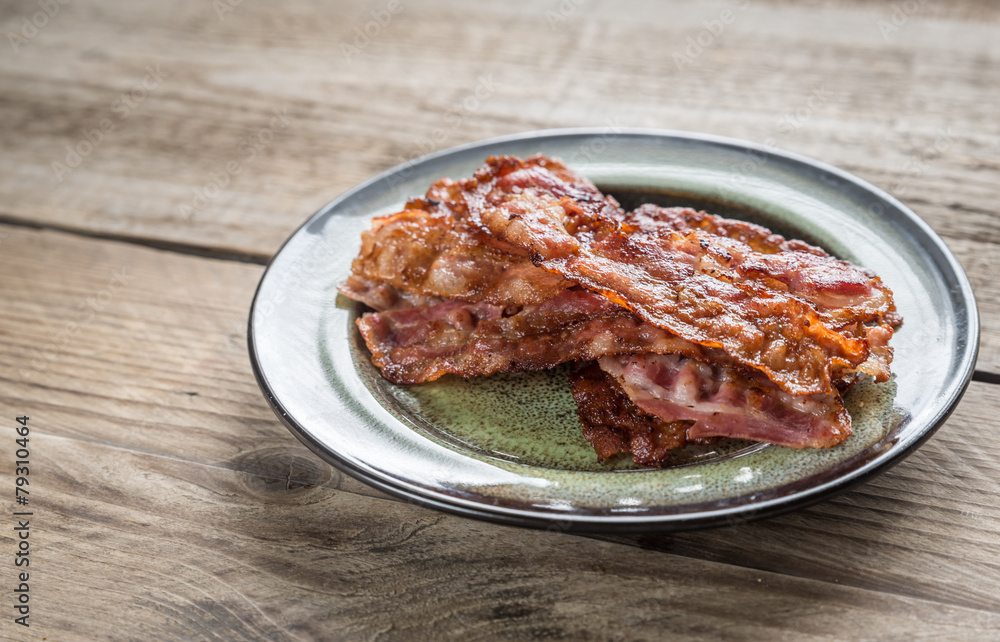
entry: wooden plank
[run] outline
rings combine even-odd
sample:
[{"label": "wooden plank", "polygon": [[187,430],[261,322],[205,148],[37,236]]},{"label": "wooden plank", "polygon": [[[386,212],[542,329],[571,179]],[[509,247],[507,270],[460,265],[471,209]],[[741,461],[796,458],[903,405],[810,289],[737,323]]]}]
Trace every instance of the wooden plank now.
[{"label": "wooden plank", "polygon": [[[350,59],[341,50],[371,10],[349,2],[322,13],[304,1],[287,3],[280,17],[292,39],[260,43],[278,17],[268,7],[248,4],[221,19],[202,2],[179,3],[176,11],[107,1],[87,11],[71,5],[16,56],[4,57],[0,70],[9,83],[0,135],[13,153],[4,158],[5,214],[65,225],[240,249],[267,256],[301,220],[334,195],[415,154],[470,140],[532,128],[606,123],[688,129],[766,140],[856,169],[884,185],[916,190],[932,175],[963,191],[928,189],[930,202],[989,212],[996,169],[983,146],[999,134],[989,113],[999,71],[979,62],[989,51],[998,13],[982,3],[948,3],[952,16],[937,8],[912,19],[899,39],[886,43],[875,26],[883,11],[844,6],[824,17],[840,28],[820,28],[813,14],[790,3],[753,4],[689,67],[676,68],[671,54],[727,4],[720,3],[633,3],[632,7],[583,6],[550,28],[545,7],[534,3],[472,8],[445,1],[397,14],[380,37]],[[217,197],[187,220],[179,211],[232,160],[243,167]],[[115,126],[69,174],[53,169],[105,117]],[[288,126],[279,123],[252,161],[236,149],[287,106]],[[477,88],[484,76],[496,87],[474,110],[447,113]],[[948,134],[944,151],[921,162],[941,132]],[[525,38],[498,39],[496,25],[509,25]],[[961,39],[950,38],[958,17],[969,21]],[[950,217],[933,215],[945,233]],[[147,23],[141,35],[127,32]]]},{"label": "wooden plank", "polygon": [[[987,455],[1000,445],[989,427],[1000,409],[1000,385],[975,384],[949,423],[918,453],[882,477],[831,502],[766,522],[691,534],[618,538],[611,542],[505,528],[449,517],[390,499],[319,462],[276,421],[256,387],[245,354],[244,318],[262,268],[50,232],[0,226],[5,252],[0,252],[0,291],[6,304],[0,311],[0,408],[6,417],[27,413],[33,417],[43,500],[40,531],[52,538],[44,568],[66,570],[60,581],[45,580],[38,597],[58,631],[86,640],[97,624],[79,616],[94,593],[124,602],[136,621],[119,623],[123,637],[209,637],[220,630],[249,637],[314,636],[324,627],[341,627],[349,638],[392,624],[391,636],[427,636],[437,626],[484,638],[509,629],[518,638],[550,628],[554,635],[606,637],[622,612],[640,639],[661,630],[696,636],[750,622],[747,637],[792,637],[797,630],[822,638],[844,616],[872,630],[961,637],[978,628],[997,628],[1000,611],[1000,513],[994,505],[1000,466]],[[125,569],[137,566],[134,583],[122,585]],[[759,577],[768,589],[746,597]],[[641,596],[624,605],[620,595]]]},{"label": "wooden plank", "polygon": [[[38,501],[32,527],[37,543],[32,555],[33,628],[29,639],[4,621],[5,639],[87,640],[96,638],[222,640],[565,638],[651,640],[674,634],[685,639],[719,635],[744,639],[833,640],[846,630],[911,639],[969,638],[1000,631],[1000,614],[908,598],[540,531],[526,531],[438,515],[407,504],[356,496],[321,486],[286,488],[255,475],[51,435],[44,415],[38,415],[33,442]],[[9,484],[11,475],[4,469],[0,483]],[[5,531],[3,547],[11,546],[11,536]]]},{"label": "wooden plank", "polygon": [[[288,437],[263,400],[248,364],[245,327],[251,299],[263,267],[232,262],[200,259],[115,242],[87,240],[60,233],[0,226],[4,237],[0,259],[4,305],[0,311],[0,362],[4,370],[1,398],[10,404],[20,400],[32,403],[31,411],[43,412],[60,435],[100,442],[167,457],[190,458],[213,466],[227,466],[267,475],[287,475],[289,467],[323,470],[324,483],[353,485],[355,492],[381,494],[330,470]],[[305,461],[295,458],[307,452]]]},{"label": "wooden plank", "polygon": [[[374,174],[426,151],[481,138],[543,127],[616,124],[695,130],[765,141],[839,165],[899,195],[948,240],[972,275],[988,327],[978,368],[1000,374],[1000,284],[996,280],[1000,219],[993,215],[1000,185],[1000,166],[992,153],[1000,139],[1000,127],[991,110],[1000,102],[1000,67],[987,62],[998,55],[1000,13],[991,2],[927,3],[884,36],[878,22],[892,19],[893,3],[828,2],[820,13],[791,2],[753,2],[687,65],[673,59],[730,4],[686,2],[577,3],[500,3],[482,7],[440,0],[402,9],[358,54],[343,51],[382,5],[343,1],[322,11],[301,0],[283,4],[282,10],[247,2],[220,16],[212,5],[194,0],[163,6],[107,1],[67,6],[15,55],[1,59],[0,138],[8,152],[0,159],[0,216],[111,235],[202,246],[263,262],[301,221],[328,200]],[[68,173],[52,165],[69,163],[66,146],[80,146],[104,118],[115,127]],[[472,109],[456,109],[486,78],[492,90]]]},{"label": "wooden plank", "polygon": [[1000,542],[995,535],[1000,529],[1000,511],[995,500],[1000,474],[1000,465],[990,454],[1000,447],[1000,437],[992,430],[1000,403],[1000,386],[974,382],[955,414],[919,451],[884,475],[834,499],[796,513],[735,528],[668,535],[615,536],[602,539],[703,559],[744,565],[758,569],[822,579],[826,581],[991,610],[1000,611],[1000,587],[987,577],[1000,578]]}]

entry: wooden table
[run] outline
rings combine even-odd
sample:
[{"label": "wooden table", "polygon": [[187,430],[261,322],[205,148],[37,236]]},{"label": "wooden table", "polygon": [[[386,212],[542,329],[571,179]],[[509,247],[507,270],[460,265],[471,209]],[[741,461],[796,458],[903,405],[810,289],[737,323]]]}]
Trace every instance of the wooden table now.
[{"label": "wooden table", "polygon": [[[0,638],[22,640],[167,639],[657,639],[667,635],[729,639],[996,639],[1000,632],[1000,278],[1000,6],[985,0],[959,2],[824,0],[613,2],[593,0],[472,2],[195,0],[146,4],[108,0],[1,3],[5,50],[0,59],[0,365],[0,480],[7,505],[0,530]],[[259,392],[248,363],[245,329],[250,300],[269,257],[308,215],[361,180],[427,151],[521,130],[583,125],[673,128],[765,141],[844,168],[898,195],[938,232],[961,260],[976,288],[984,331],[975,379],[953,417],[912,457],[872,482],[804,511],[734,528],[661,535],[588,537],[504,527],[453,517],[395,500],[333,470],[308,451],[276,419]],[[15,416],[30,415],[30,630],[14,624],[15,552]]]}]

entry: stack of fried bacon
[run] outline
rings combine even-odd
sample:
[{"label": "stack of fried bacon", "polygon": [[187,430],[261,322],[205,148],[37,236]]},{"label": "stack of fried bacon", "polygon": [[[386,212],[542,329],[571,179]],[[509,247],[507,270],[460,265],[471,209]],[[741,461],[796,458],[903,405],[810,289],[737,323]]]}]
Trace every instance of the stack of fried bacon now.
[{"label": "stack of fried bacon", "polygon": [[834,446],[851,435],[851,420],[840,395],[864,372],[883,382],[890,377],[892,327],[900,322],[891,292],[877,276],[805,243],[780,237],[761,227],[688,209],[645,205],[629,213],[557,160],[539,156],[524,161],[513,157],[490,157],[470,180],[437,180],[423,198],[410,200],[401,212],[374,220],[341,293],[374,308],[356,321],[374,361],[386,378],[401,385],[432,381],[449,372],[464,377],[549,368],[574,361],[571,384],[584,432],[602,460],[616,453],[630,453],[637,465],[660,466],[671,451],[688,443],[720,437],[741,438],[797,448]]}]

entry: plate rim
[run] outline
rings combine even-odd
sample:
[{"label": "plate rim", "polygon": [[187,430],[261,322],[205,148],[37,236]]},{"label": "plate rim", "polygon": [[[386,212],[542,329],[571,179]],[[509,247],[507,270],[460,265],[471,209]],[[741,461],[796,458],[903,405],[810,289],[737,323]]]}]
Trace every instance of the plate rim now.
[{"label": "plate rim", "polygon": [[274,393],[261,366],[257,351],[254,318],[265,281],[278,257],[302,231],[356,194],[411,167],[477,149],[510,143],[547,138],[607,136],[608,127],[576,127],[536,130],[479,140],[448,148],[402,162],[349,189],[319,209],[292,232],[270,258],[260,278],[251,303],[247,328],[247,346],[254,376],[266,400],[282,424],[314,453],[337,469],[375,488],[405,501],[452,514],[515,526],[586,532],[625,532],[674,531],[738,524],[774,516],[809,506],[848,489],[888,470],[926,442],[952,414],[971,383],[980,346],[980,320],[974,292],[961,264],[944,242],[925,221],[895,197],[867,181],[823,161],[768,145],[740,139],[696,132],[650,128],[615,128],[614,136],[683,140],[710,144],[793,162],[834,176],[888,203],[908,219],[946,262],[958,284],[963,306],[955,306],[960,317],[965,312],[968,329],[966,349],[959,362],[960,375],[925,430],[905,446],[895,445],[843,475],[811,487],[755,503],[753,499],[730,506],[694,513],[677,512],[639,515],[615,515],[557,514],[486,504],[422,488],[402,480],[381,477],[354,464],[324,445],[309,430],[294,419]]}]

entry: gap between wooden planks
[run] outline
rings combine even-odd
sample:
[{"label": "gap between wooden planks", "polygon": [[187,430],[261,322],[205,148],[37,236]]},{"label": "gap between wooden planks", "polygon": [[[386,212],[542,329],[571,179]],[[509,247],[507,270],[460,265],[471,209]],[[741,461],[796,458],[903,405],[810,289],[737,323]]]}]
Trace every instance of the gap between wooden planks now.
[{"label": "gap between wooden planks", "polygon": [[[999,627],[1000,510],[995,507],[1000,466],[987,455],[1000,445],[989,427],[1000,408],[1000,386],[974,384],[953,418],[920,451],[888,473],[829,502],[765,522],[706,532],[607,538],[610,542],[512,529],[443,515],[393,500],[331,469],[302,447],[276,420],[258,391],[247,362],[244,329],[248,307],[262,268],[65,234],[3,226],[4,243],[22,251],[0,253],[4,307],[0,313],[0,359],[5,379],[0,403],[6,413],[34,415],[42,514],[39,531],[56,535],[50,558],[60,582],[46,583],[38,602],[67,605],[56,617],[60,629],[86,637],[88,621],[77,621],[83,589],[126,600],[132,626],[189,637],[208,634],[198,619],[264,639],[296,631],[308,638],[320,621],[358,631],[384,624],[419,633],[449,620],[487,638],[501,622],[527,635],[543,621],[574,637],[610,624],[616,595],[640,593],[645,597],[624,610],[640,632],[661,629],[694,635],[750,618],[750,637],[791,637],[796,630],[825,636],[828,619],[848,614],[869,628],[882,616],[886,627],[952,636]],[[719,582],[712,608],[678,596]],[[384,603],[417,590],[424,598],[410,597],[387,618]],[[134,585],[122,584],[122,567],[139,566]],[[101,307],[91,319],[80,316],[89,299]],[[57,346],[35,367],[38,346]],[[780,619],[765,610],[776,601],[785,605]],[[65,344],[58,339],[72,323],[79,324]],[[127,282],[108,297],[114,278]],[[805,594],[806,602],[791,602],[790,594]]]}]

